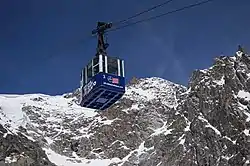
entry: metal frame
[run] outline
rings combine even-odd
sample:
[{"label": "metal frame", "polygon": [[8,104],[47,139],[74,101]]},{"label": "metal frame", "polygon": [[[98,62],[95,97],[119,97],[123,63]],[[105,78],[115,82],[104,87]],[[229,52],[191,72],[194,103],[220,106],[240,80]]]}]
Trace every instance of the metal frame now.
[{"label": "metal frame", "polygon": [[94,69],[93,58],[91,61],[92,73],[92,78],[94,75]]},{"label": "metal frame", "polygon": [[108,73],[108,67],[107,60],[107,56],[105,54],[105,73]]},{"label": "metal frame", "polygon": [[84,68],[81,72],[81,81],[80,82],[81,86],[80,87],[82,88],[84,83],[84,79],[83,76],[84,78],[83,72],[84,74]]},{"label": "metal frame", "polygon": [[117,59],[118,71],[118,76],[121,76],[120,67],[120,59]]},{"label": "metal frame", "polygon": [[122,60],[122,77],[126,77],[125,76],[124,63],[124,60]]},{"label": "metal frame", "polygon": [[85,66],[85,80],[84,81],[86,85],[87,83],[88,79],[87,81],[88,76],[87,75],[87,66]]},{"label": "metal frame", "polygon": [[99,57],[99,72],[103,72],[103,55],[100,54]]}]

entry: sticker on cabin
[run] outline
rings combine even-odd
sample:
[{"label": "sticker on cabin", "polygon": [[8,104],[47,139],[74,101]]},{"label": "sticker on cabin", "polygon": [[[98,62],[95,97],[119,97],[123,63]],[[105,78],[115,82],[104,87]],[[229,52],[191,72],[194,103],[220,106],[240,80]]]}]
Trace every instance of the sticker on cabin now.
[{"label": "sticker on cabin", "polygon": [[84,88],[84,95],[88,94],[93,88],[96,84],[96,81],[92,82],[94,81],[90,81]]},{"label": "sticker on cabin", "polygon": [[114,78],[110,76],[109,75],[107,79],[110,83],[115,84],[119,84],[119,78]]}]

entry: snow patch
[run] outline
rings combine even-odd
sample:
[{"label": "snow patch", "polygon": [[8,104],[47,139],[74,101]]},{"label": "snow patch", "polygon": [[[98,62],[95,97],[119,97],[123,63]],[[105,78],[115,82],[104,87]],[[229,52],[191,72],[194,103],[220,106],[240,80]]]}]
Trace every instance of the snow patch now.
[{"label": "snow patch", "polygon": [[230,141],[234,144],[236,144],[236,140],[234,141],[230,138],[227,136],[223,136],[223,138],[225,138]]},{"label": "snow patch", "polygon": [[111,163],[118,162],[121,160],[117,158],[109,159],[95,159],[91,160],[77,157],[77,155],[75,154],[71,154],[76,157],[74,158],[67,157],[56,153],[50,149],[44,148],[43,149],[51,162],[56,164],[58,166],[107,166],[111,164]]},{"label": "snow patch", "polygon": [[234,61],[236,61],[236,57],[234,56],[229,58],[232,59]]},{"label": "snow patch", "polygon": [[[169,107],[171,108],[175,108],[177,104],[176,94],[176,88],[182,88],[186,89],[185,87],[160,78],[154,77],[150,77],[152,78],[139,79],[137,83],[126,87],[126,92],[123,98],[127,98],[132,99],[139,102],[142,101],[149,101],[157,99],[157,100],[161,100],[161,102],[165,104]],[[124,110],[125,113],[128,110]]]},{"label": "snow patch", "polygon": [[189,87],[186,91],[180,94],[181,95],[186,95],[190,93],[191,91],[191,87]]},{"label": "snow patch", "polygon": [[162,164],[162,160],[161,162],[160,162],[155,166],[160,166]]},{"label": "snow patch", "polygon": [[139,110],[139,104],[133,104],[131,108],[131,109],[138,110]]},{"label": "snow patch", "polygon": [[241,57],[242,57],[243,52],[239,51],[237,51],[236,54],[236,56]]},{"label": "snow patch", "polygon": [[43,138],[48,142],[49,145],[53,143],[54,142],[51,138],[47,137]]},{"label": "snow patch", "polygon": [[240,90],[237,95],[239,98],[243,98],[247,100],[248,101],[250,101],[250,93],[243,90]]},{"label": "snow patch", "polygon": [[213,82],[221,86],[225,84],[225,81],[224,76],[219,80],[214,80]]},{"label": "snow patch", "polygon": [[144,153],[150,150],[154,149],[154,146],[149,148],[147,148],[144,146],[145,142],[144,140],[139,146],[138,149],[136,149],[130,152],[127,156],[122,159],[122,161],[121,163],[120,161],[118,166],[122,166],[124,163],[125,162],[130,158],[128,157],[131,157],[135,152],[136,154],[136,156],[139,161],[139,157]]},{"label": "snow patch", "polygon": [[5,163],[9,163],[8,164],[12,163],[17,162],[17,157],[15,156],[11,157],[6,157],[5,159]]},{"label": "snow patch", "polygon": [[187,121],[187,125],[184,130],[185,132],[190,131],[190,127],[191,123],[190,121],[186,120]]},{"label": "snow patch", "polygon": [[11,155],[6,157],[5,160],[5,164],[6,162],[9,166],[9,164],[17,162],[20,158],[21,157],[25,157],[24,154],[24,152],[23,152],[19,155],[20,154],[16,155],[12,155],[11,153]]},{"label": "snow patch", "polygon": [[245,110],[244,111],[244,112],[247,117],[246,122],[249,122],[250,120],[250,113]]},{"label": "snow patch", "polygon": [[22,113],[22,108],[20,104],[20,98],[15,96],[8,97],[1,95],[0,98],[0,113],[1,117],[0,120],[0,124],[8,124],[9,127],[7,127],[15,133],[19,126],[25,126],[26,124],[25,118],[26,120],[26,118],[23,112]]},{"label": "snow patch", "polygon": [[179,144],[184,145],[185,141],[184,135],[185,136],[184,134],[177,140],[180,141]]},{"label": "snow patch", "polygon": [[148,151],[154,149],[154,147],[147,148],[144,146],[145,142],[144,140],[140,145],[137,151],[137,157],[138,157],[143,153]]},{"label": "snow patch", "polygon": [[239,107],[238,108],[243,111],[246,116],[247,116],[246,121],[247,122],[249,122],[250,120],[250,113],[248,111],[248,106],[244,105],[239,102],[238,103]]},{"label": "snow patch", "polygon": [[233,155],[229,156],[222,156],[220,157],[227,160],[227,161],[233,157]]},{"label": "snow patch", "polygon": [[153,94],[150,90],[144,90],[140,88],[130,88],[132,89],[127,89],[126,94],[129,95],[136,95],[140,97],[140,98],[144,98],[146,100],[151,100],[155,98],[154,96],[154,92]]},{"label": "snow patch", "polygon": [[214,130],[217,135],[221,136],[221,132],[209,123],[208,120],[202,117],[200,116],[202,115],[198,116],[198,120],[199,119],[207,123],[205,126],[206,127],[208,127]]},{"label": "snow patch", "polygon": [[167,122],[165,122],[162,127],[155,129],[153,134],[151,134],[151,136],[155,136],[163,133],[165,135],[172,134],[170,133],[174,130],[173,129],[169,129],[167,128],[173,124],[171,123],[170,125],[166,126]]},{"label": "snow patch", "polygon": [[100,117],[97,117],[96,120],[101,124],[106,125],[110,125],[115,121],[120,119],[118,118],[116,118],[111,120],[107,119],[108,120],[104,120]]},{"label": "snow patch", "polygon": [[204,69],[202,70],[198,70],[201,72],[205,74],[207,73],[208,69]]},{"label": "snow patch", "polygon": [[249,129],[246,129],[242,132],[244,132],[246,136],[250,136],[250,132]]}]

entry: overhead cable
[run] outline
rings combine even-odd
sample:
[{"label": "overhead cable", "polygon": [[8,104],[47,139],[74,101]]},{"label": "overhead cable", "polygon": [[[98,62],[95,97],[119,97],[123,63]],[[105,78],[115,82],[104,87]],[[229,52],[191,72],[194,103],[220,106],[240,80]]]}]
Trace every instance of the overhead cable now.
[{"label": "overhead cable", "polygon": [[130,20],[131,19],[132,19],[141,15],[148,12],[153,10],[157,8],[165,5],[171,2],[172,1],[174,0],[168,0],[160,4],[154,6],[148,9],[138,13],[134,15],[120,21],[114,22],[113,25],[116,25],[124,23]]},{"label": "overhead cable", "polygon": [[108,32],[115,31],[121,29],[137,24],[144,22],[145,22],[155,19],[171,14],[181,11],[191,8],[202,5],[203,4],[213,1],[214,0],[205,0],[207,1],[203,1],[189,5],[183,7],[178,9],[174,10],[158,15],[144,19],[134,22],[121,26],[118,26],[118,27],[105,31]]}]

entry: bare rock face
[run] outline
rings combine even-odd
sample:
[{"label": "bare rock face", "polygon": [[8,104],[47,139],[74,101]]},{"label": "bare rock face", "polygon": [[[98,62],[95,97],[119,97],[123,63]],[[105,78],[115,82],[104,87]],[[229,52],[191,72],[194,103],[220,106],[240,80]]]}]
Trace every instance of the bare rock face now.
[{"label": "bare rock face", "polygon": [[[187,92],[184,94],[185,98],[177,108],[177,110],[173,116],[167,120],[167,124],[171,124],[176,123],[176,126],[168,129],[173,129],[171,133],[166,137],[173,143],[169,144],[169,141],[163,141],[163,145],[158,147],[162,147],[166,142],[170,147],[163,148],[156,156],[160,155],[164,151],[167,155],[161,158],[161,165],[222,165],[220,166],[250,165],[250,137],[249,130],[250,112],[249,108],[250,91],[249,87],[250,71],[250,58],[245,54],[238,51],[235,57],[224,57],[216,58],[215,64],[210,69],[199,71],[195,71],[191,79]],[[175,143],[179,141],[179,145]]]},{"label": "bare rock face", "polygon": [[19,133],[20,134],[16,135],[13,133],[11,133],[0,124],[0,165],[7,166],[56,166],[50,162],[47,157],[44,151],[40,148],[38,144],[26,138],[23,134]]}]

